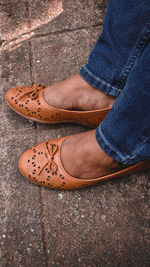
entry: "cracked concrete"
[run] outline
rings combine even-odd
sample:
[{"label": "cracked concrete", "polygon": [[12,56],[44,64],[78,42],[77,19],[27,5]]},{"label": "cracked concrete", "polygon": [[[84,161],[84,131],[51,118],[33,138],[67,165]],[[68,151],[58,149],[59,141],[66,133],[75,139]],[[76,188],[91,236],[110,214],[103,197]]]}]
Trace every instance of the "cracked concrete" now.
[{"label": "cracked concrete", "polygon": [[0,33],[1,55],[1,69],[0,114],[1,156],[0,160],[1,166],[1,223],[0,238],[1,242],[0,267],[23,267],[30,266],[51,267],[56,266],[73,267],[134,266],[141,267],[150,265],[149,254],[150,248],[149,239],[149,178],[150,174],[149,170],[111,181],[105,182],[87,189],[68,192],[63,192],[40,187],[33,184],[22,177],[18,170],[18,159],[21,153],[29,147],[38,142],[48,139],[84,131],[89,129],[82,126],[69,124],[55,125],[42,125],[25,120],[11,110],[5,103],[5,93],[12,86],[36,83],[43,83],[47,85],[76,73],[85,62],[101,30],[106,6],[108,0],[79,0],[75,1],[69,0],[48,0],[44,1],[34,0],[3,0],[0,4],[1,29]]},{"label": "cracked concrete", "polygon": [[[62,1],[60,0],[52,0],[51,2],[47,1],[44,5],[42,10],[42,8],[40,8],[40,13],[36,14],[36,16],[33,15],[35,14],[31,14],[29,13],[33,13],[32,10],[36,10],[36,6],[38,8],[39,3],[38,1],[34,1],[34,8],[30,9],[29,7],[29,3],[28,1],[24,2],[25,15],[27,12],[27,17],[25,21],[24,20],[20,21],[20,18],[17,17],[17,21],[15,25],[13,25],[18,27],[10,27],[11,23],[11,18],[13,15],[9,9],[9,16],[7,12],[4,8],[4,11],[0,13],[0,19],[3,20],[3,26],[2,37],[3,41],[2,45],[2,49],[12,49],[17,48],[17,44],[18,45],[24,41],[32,38],[35,34],[35,29],[47,24],[57,17],[57,16],[63,12]],[[21,9],[23,6],[23,4],[21,4]],[[17,2],[16,5],[18,6]]]}]

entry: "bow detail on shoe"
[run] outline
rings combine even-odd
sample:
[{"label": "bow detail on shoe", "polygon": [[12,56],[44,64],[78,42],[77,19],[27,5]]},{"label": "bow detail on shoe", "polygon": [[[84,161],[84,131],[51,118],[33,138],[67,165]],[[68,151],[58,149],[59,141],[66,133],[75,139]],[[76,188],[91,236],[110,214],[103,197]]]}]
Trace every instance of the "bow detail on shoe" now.
[{"label": "bow detail on shoe", "polygon": [[45,142],[44,140],[44,145],[46,153],[47,161],[41,169],[39,173],[39,175],[40,175],[42,171],[46,166],[47,165],[48,165],[50,172],[56,172],[58,168],[57,164],[54,161],[54,156],[56,153],[58,149],[58,146],[55,144],[47,144],[46,140]]},{"label": "bow detail on shoe", "polygon": [[32,94],[30,95],[32,96],[30,96],[32,100],[35,100],[38,96],[38,92],[44,88],[45,88],[45,86],[41,84],[37,85],[35,84],[31,87],[26,87],[26,92],[24,93],[23,91],[23,95],[22,93],[18,99],[20,99],[25,96],[28,95]]}]

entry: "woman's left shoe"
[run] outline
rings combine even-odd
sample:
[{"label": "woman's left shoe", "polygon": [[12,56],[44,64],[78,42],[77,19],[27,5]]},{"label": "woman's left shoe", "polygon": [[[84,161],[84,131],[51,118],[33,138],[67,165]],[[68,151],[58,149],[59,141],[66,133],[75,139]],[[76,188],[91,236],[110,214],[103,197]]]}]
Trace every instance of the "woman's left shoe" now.
[{"label": "woman's left shoe", "polygon": [[55,189],[69,190],[85,188],[86,187],[99,183],[99,182],[123,176],[128,175],[135,172],[150,168],[150,160],[140,162],[131,166],[121,170],[102,177],[91,179],[82,179],[75,177],[73,177],[67,173],[62,165],[61,161],[60,152],[62,143],[67,137],[62,137],[64,138],[59,138],[52,140],[45,141],[39,144],[32,147],[23,153],[20,158],[19,163],[19,168],[23,176],[31,181],[36,184],[44,186]]}]

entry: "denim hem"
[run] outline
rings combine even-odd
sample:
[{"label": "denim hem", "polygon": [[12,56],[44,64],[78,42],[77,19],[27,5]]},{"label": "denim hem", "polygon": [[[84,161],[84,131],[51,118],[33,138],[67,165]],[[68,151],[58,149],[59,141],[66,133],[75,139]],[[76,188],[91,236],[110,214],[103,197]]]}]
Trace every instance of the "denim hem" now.
[{"label": "denim hem", "polygon": [[104,136],[100,128],[100,126],[98,126],[96,130],[96,138],[100,146],[106,153],[117,161],[125,165],[126,163],[125,161],[117,151],[114,150],[116,149],[109,145],[105,136]]},{"label": "denim hem", "polygon": [[87,65],[85,65],[80,69],[79,73],[86,82],[87,82],[95,88],[96,88],[100,90],[106,94],[116,97],[120,94],[121,90],[121,89],[116,88],[112,86],[108,83],[102,80],[98,77],[93,74],[87,67]]}]

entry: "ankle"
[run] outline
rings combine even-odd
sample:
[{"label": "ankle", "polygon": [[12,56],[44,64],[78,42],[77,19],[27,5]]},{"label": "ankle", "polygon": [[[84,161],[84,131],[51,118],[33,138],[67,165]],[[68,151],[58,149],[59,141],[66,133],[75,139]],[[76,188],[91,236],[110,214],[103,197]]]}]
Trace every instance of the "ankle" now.
[{"label": "ankle", "polygon": [[71,175],[74,177],[77,177],[83,179],[94,178],[109,174],[116,171],[122,167],[121,164],[107,154],[101,148],[97,142],[95,135],[95,130],[91,131],[80,134],[67,138],[63,143],[61,149],[61,160],[65,170]]},{"label": "ankle", "polygon": [[51,85],[44,90],[43,96],[45,100],[48,104],[57,108],[67,109],[86,110],[94,110],[104,108],[111,108],[113,103],[115,100],[115,98],[107,95],[102,92],[99,90],[93,87],[89,84],[78,74],[75,75],[64,80]]}]

